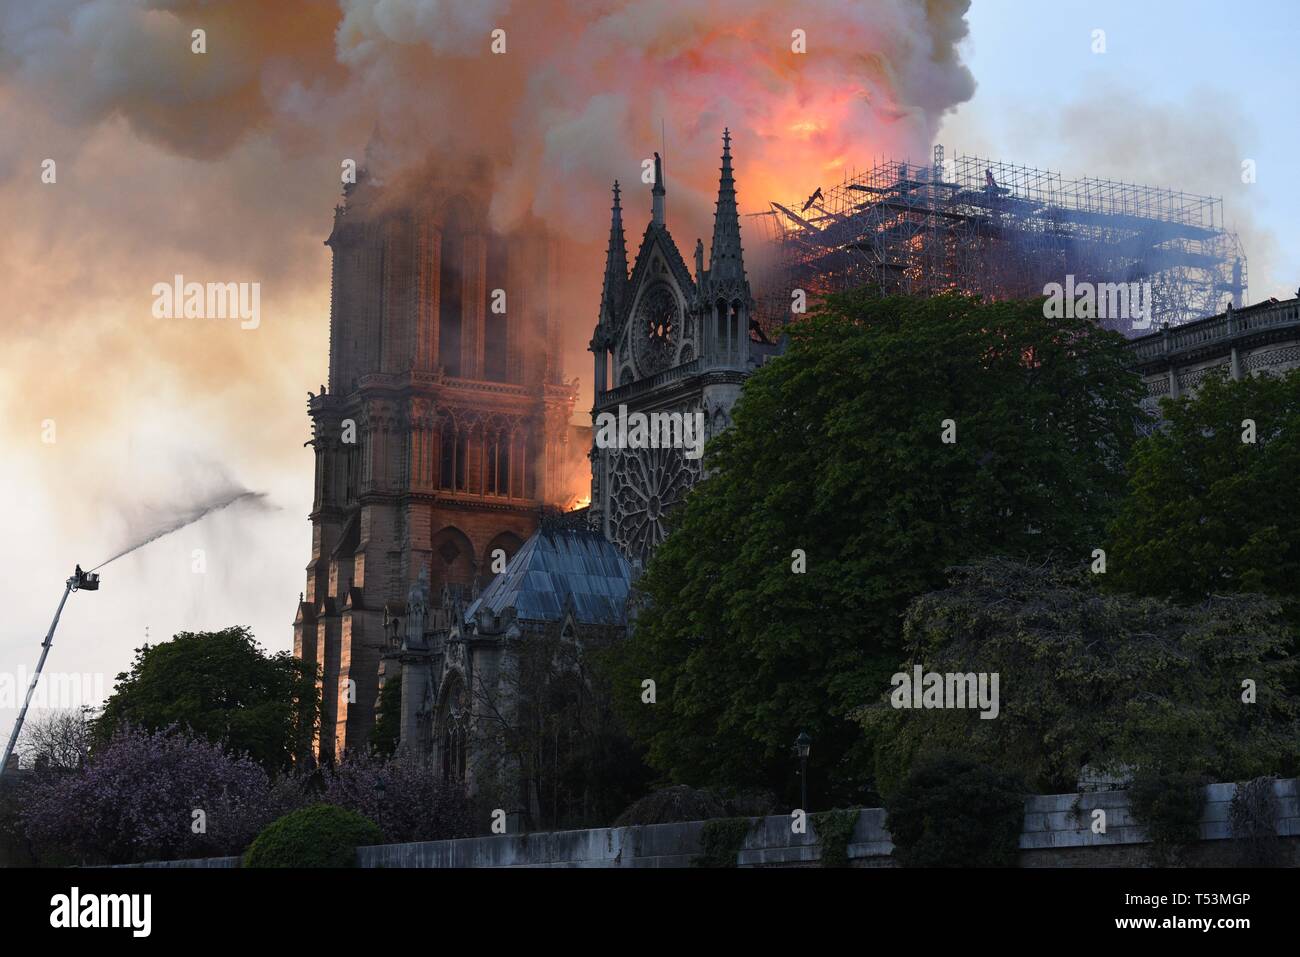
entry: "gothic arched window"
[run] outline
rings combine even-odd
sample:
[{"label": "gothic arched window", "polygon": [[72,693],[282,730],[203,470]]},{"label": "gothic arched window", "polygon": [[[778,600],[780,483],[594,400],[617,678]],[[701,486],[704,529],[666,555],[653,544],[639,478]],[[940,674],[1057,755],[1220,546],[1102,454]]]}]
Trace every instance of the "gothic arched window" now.
[{"label": "gothic arched window", "polygon": [[498,432],[488,432],[484,438],[485,450],[484,464],[485,470],[485,493],[491,495],[499,494],[498,472],[500,459],[500,437]]},{"label": "gothic arched window", "polygon": [[486,270],[486,287],[488,298],[485,310],[484,327],[484,378],[491,381],[508,382],[508,327],[507,318],[512,292],[508,285],[508,245],[504,237],[492,233],[487,241]]},{"label": "gothic arched window", "polygon": [[462,491],[466,489],[466,467],[468,452],[468,433],[465,427],[448,418],[442,424],[439,452],[439,487],[444,489]]},{"label": "gothic arched window", "polygon": [[464,782],[466,773],[468,717],[464,684],[457,678],[446,689],[439,716],[438,729],[442,775],[444,782],[455,783]]}]

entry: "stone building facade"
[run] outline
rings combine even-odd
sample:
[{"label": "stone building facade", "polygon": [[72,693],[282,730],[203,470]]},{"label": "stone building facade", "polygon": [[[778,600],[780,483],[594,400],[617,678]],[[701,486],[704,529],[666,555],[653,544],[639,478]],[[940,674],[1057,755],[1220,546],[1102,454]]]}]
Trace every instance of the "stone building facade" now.
[{"label": "stone building facade", "polygon": [[[702,240],[696,239],[693,276],[667,227],[665,185],[661,158],[655,154],[655,179],[651,194],[651,220],[645,230],[634,262],[629,270],[618,183],[615,185],[600,312],[589,346],[594,358],[594,420],[603,413],[618,414],[622,406],[630,413],[702,413],[706,438],[726,428],[746,377],[777,348],[766,341],[753,318],[754,303],[744,264],[729,134],[725,129],[712,240],[706,269]],[[644,562],[665,536],[665,517],[700,477],[701,460],[688,458],[680,448],[600,448],[594,440],[590,455],[592,466],[591,523],[632,561]]]},{"label": "stone building facade", "polygon": [[[412,583],[403,609],[390,608],[390,633],[382,664],[383,681],[401,681],[399,749],[430,757],[447,778],[464,782],[472,791],[487,773],[485,755],[472,753],[476,726],[481,731],[488,701],[508,702],[520,642],[560,639],[573,645],[581,662],[583,648],[626,635],[634,610],[628,599],[637,568],[664,538],[663,519],[700,476],[700,464],[678,448],[604,449],[592,442],[591,506],[549,517],[480,595],[422,578]],[[777,347],[767,342],[751,319],[753,303],[744,265],[729,136],[724,130],[718,196],[710,255],[706,269],[702,242],[696,241],[693,272],[687,267],[666,225],[664,167],[657,156],[650,218],[633,265],[629,269],[619,189],[615,184],[601,305],[591,344],[595,365],[594,417],[612,410],[701,412],[709,436],[726,427],[745,378]],[[511,806],[513,814],[528,805],[526,794]]]},{"label": "stone building facade", "polygon": [[1195,391],[1206,377],[1217,370],[1235,380],[1262,372],[1284,373],[1300,367],[1300,294],[1295,298],[1282,301],[1272,299],[1242,308],[1228,307],[1227,312],[1130,340],[1129,348],[1133,357],[1133,369],[1141,376],[1147,392],[1142,405],[1153,410],[1161,398],[1175,398]]},{"label": "stone building facade", "polygon": [[339,206],[327,244],[332,254],[329,383],[309,398],[315,468],[311,555],[294,625],[294,654],[321,669],[322,716],[315,756],[328,761],[365,744],[374,720],[381,655],[390,642],[393,613],[423,573],[434,592],[470,593],[491,579],[493,555],[511,557],[536,530],[542,506],[565,501],[575,456],[582,461],[570,424],[577,381],[565,381],[559,361],[561,304],[557,301],[555,243],[536,223],[502,236],[488,227],[488,180],[482,168],[439,165],[382,184],[362,172]]},{"label": "stone building facade", "polygon": [[539,809],[535,778],[529,774],[517,747],[492,745],[508,735],[518,695],[536,692],[536,676],[521,674],[522,643],[543,642],[546,649],[563,649],[564,667],[581,673],[586,650],[623,639],[627,632],[633,569],[606,539],[580,523],[550,515],[483,592],[472,599],[447,587],[435,597],[424,575],[413,584],[382,665],[383,681],[400,681],[399,751],[432,761],[443,780],[461,783],[472,793],[487,784],[514,821]]},{"label": "stone building facade", "polygon": [[[626,635],[634,610],[629,598],[637,569],[665,537],[665,518],[701,476],[701,463],[678,448],[608,448],[592,441],[590,507],[560,514],[574,490],[564,487],[579,442],[568,423],[577,390],[561,376],[553,246],[543,230],[530,226],[511,236],[496,236],[486,225],[487,192],[481,172],[466,167],[381,186],[366,179],[348,190],[327,243],[333,252],[329,384],[309,401],[316,460],[312,555],[295,625],[295,654],[322,669],[323,716],[317,756],[329,760],[366,744],[383,684],[400,687],[399,750],[431,760],[445,778],[475,789],[479,777],[503,775],[473,746],[491,711],[507,712],[522,643],[561,640],[577,650]],[[589,345],[594,361],[593,417],[619,411],[701,413],[707,438],[726,428],[746,377],[779,350],[752,319],[754,304],[745,269],[729,135],[725,131],[709,261],[698,239],[689,269],[667,227],[664,165],[656,155],[650,219],[630,267],[618,183],[614,192],[599,314]],[[1232,376],[1300,367],[1300,299],[1262,303],[1135,339],[1128,346],[1148,392],[1145,404],[1193,390],[1217,366]],[[492,308],[497,291],[505,292],[505,310]],[[522,791],[511,813],[530,806]]]}]

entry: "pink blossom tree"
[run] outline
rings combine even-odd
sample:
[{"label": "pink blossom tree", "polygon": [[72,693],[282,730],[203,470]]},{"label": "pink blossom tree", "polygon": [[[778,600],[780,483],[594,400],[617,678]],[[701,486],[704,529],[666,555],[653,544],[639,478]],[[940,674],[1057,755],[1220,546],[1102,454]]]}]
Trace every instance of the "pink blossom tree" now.
[{"label": "pink blossom tree", "polygon": [[231,756],[218,745],[171,728],[155,733],[127,726],[120,730],[79,769],[48,769],[36,774],[21,796],[21,820],[27,837],[44,861],[74,860],[83,863],[120,863],[240,854],[265,825],[303,803],[300,787],[292,778],[271,779],[260,765],[246,756]]},{"label": "pink blossom tree", "polygon": [[372,756],[350,755],[337,767],[323,771],[323,801],[353,810],[378,823],[388,842],[439,840],[470,836],[475,832],[469,803],[461,786],[441,783],[432,764],[419,758],[400,754],[387,760]]}]

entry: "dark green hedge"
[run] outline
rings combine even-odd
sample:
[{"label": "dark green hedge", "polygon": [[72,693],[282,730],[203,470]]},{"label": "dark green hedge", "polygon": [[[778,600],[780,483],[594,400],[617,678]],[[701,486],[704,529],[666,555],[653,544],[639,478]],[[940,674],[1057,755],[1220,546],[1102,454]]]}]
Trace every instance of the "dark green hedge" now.
[{"label": "dark green hedge", "polygon": [[292,812],[267,826],[244,853],[243,867],[292,868],[343,868],[355,866],[355,849],[360,846],[384,843],[382,833],[375,823],[355,812],[332,805],[318,804]]},{"label": "dark green hedge", "polygon": [[1155,863],[1165,867],[1179,863],[1184,850],[1199,839],[1199,823],[1205,804],[1204,782],[1197,773],[1185,769],[1149,768],[1138,769],[1129,788],[1130,810],[1133,817],[1144,830],[1151,842],[1150,853]]},{"label": "dark green hedge", "polygon": [[1024,814],[1024,799],[1021,784],[1013,776],[957,756],[942,756],[916,765],[900,787],[886,798],[887,824],[895,847],[894,856],[904,867],[1004,867],[1016,865]]}]

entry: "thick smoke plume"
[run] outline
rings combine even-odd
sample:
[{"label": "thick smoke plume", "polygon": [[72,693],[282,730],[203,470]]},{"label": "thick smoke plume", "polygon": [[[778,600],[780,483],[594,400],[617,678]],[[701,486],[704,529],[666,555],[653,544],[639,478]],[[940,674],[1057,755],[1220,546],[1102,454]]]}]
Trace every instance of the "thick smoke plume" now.
[{"label": "thick smoke plume", "polygon": [[[732,129],[743,212],[841,178],[842,170],[878,153],[924,156],[942,114],[971,96],[974,82],[956,54],[965,30],[966,0],[812,1],[793,5],[775,0],[484,0],[223,0],[0,0],[0,201],[8,227],[0,233],[0,298],[9,309],[0,325],[0,440],[12,454],[0,484],[10,505],[0,524],[47,550],[40,574],[61,578],[66,554],[109,553],[101,543],[136,540],[134,523],[119,524],[124,505],[207,491],[200,478],[175,476],[172,464],[193,458],[224,464],[238,486],[262,489],[284,509],[245,523],[234,509],[204,524],[203,535],[232,553],[260,556],[223,587],[268,637],[285,635],[285,597],[301,589],[311,491],[305,398],[327,368],[330,261],[325,247],[344,160],[353,159],[392,181],[430,161],[441,172],[481,167],[491,184],[493,225],[502,230],[539,222],[565,242],[561,294],[567,375],[580,374],[580,412],[592,389],[586,342],[596,315],[611,180],[623,182],[629,243],[635,248],[651,205],[640,165],[657,149],[667,157],[668,222],[684,251],[709,235],[722,127]],[[263,324],[251,333],[221,322],[151,319],[151,287],[180,273],[190,281],[261,282]],[[212,609],[153,595],[154,620],[228,619],[214,583]],[[147,563],[178,547],[179,536],[138,559]],[[45,160],[57,162],[57,184],[40,180]],[[191,53],[194,30],[204,30],[206,53]],[[504,30],[505,53],[492,54],[494,30]],[[34,575],[15,558],[0,573]],[[791,52],[794,30],[806,37],[806,53]],[[755,235],[745,231],[746,253],[757,255]]]},{"label": "thick smoke plume", "polygon": [[[41,95],[67,123],[89,124],[120,116],[140,136],[182,155],[212,159],[226,154],[250,137],[267,135],[286,151],[338,151],[378,130],[385,146],[379,162],[404,166],[434,152],[487,157],[501,173],[492,211],[497,225],[506,227],[530,211],[565,231],[593,239],[610,179],[633,180],[665,130],[669,162],[685,208],[697,214],[709,208],[719,131],[730,125],[746,168],[745,192],[756,199],[809,189],[863,155],[924,151],[941,116],[973,93],[973,80],[956,55],[968,0],[785,3],[780,0],[669,0],[652,3],[611,0],[481,0],[343,0],[337,7],[314,0],[137,3],[126,0],[51,1],[39,4],[10,3],[0,15],[0,72]],[[204,29],[207,53],[191,54],[191,32]]]}]

